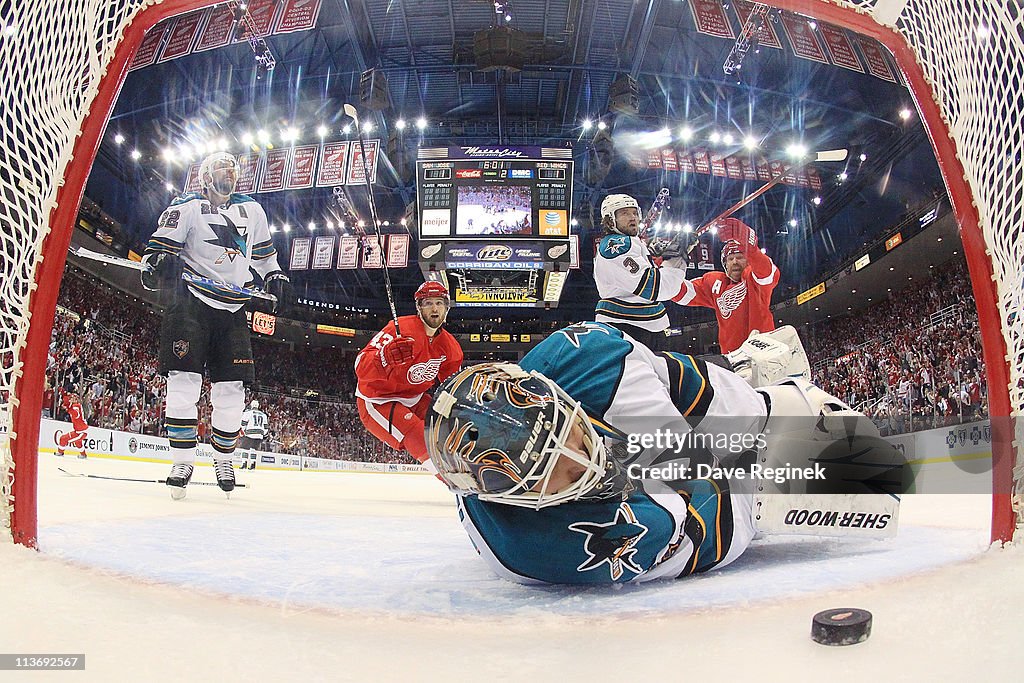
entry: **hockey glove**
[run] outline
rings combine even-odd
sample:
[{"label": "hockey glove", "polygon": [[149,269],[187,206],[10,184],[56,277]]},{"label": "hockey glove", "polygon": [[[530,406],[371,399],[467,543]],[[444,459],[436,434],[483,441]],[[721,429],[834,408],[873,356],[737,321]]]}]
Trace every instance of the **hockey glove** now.
[{"label": "hockey glove", "polygon": [[271,313],[278,315],[283,315],[284,311],[289,307],[291,295],[291,286],[289,278],[281,271],[276,271],[265,276],[265,290],[276,298],[276,302],[271,305]]},{"label": "hockey glove", "polygon": [[181,269],[180,259],[172,254],[162,253],[149,253],[142,259],[147,268],[141,271],[141,281],[144,288],[150,291],[154,291],[172,288],[180,277]]},{"label": "hockey glove", "polygon": [[752,248],[757,248],[758,244],[756,232],[751,228],[738,219],[732,218],[727,218],[719,223],[718,234],[719,239],[724,243],[733,240],[739,243],[741,249],[745,253]]},{"label": "hockey glove", "polygon": [[381,356],[382,364],[386,367],[393,366],[404,367],[410,364],[414,357],[414,340],[409,337],[402,336],[391,339],[381,348]]}]

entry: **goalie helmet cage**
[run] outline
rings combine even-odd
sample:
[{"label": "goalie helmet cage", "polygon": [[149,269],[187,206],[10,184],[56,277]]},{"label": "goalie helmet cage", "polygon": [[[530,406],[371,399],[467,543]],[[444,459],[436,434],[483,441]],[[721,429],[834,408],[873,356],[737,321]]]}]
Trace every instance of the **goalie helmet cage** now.
[{"label": "goalie helmet cage", "polygon": [[[0,400],[0,417],[9,424],[9,442],[0,440],[2,487],[0,515],[16,542],[36,547],[36,481],[40,414],[48,348],[58,292],[73,227],[86,180],[129,63],[147,30],[165,18],[219,4],[216,0],[65,0],[0,3],[0,76],[4,86],[0,111],[0,257]],[[1018,3],[976,0],[771,0],[770,5],[838,25],[880,41],[893,54],[914,97],[936,153],[959,223],[979,315],[992,418],[1024,414],[1024,285],[1019,268],[1024,259],[1024,177],[1019,170],[1019,151],[1024,141],[1024,24]],[[1024,477],[1024,467],[1015,468],[1015,453],[1024,465],[1010,420],[993,420],[992,539],[1010,541],[1016,523],[1012,500]]]}]

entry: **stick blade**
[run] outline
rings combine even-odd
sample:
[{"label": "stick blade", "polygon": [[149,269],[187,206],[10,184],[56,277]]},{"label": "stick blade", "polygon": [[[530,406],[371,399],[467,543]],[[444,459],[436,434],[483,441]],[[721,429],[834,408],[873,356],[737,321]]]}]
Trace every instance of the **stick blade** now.
[{"label": "stick blade", "polygon": [[828,150],[817,152],[815,156],[815,161],[824,161],[833,162],[846,160],[848,153],[848,149],[838,149],[834,150]]},{"label": "stick blade", "polygon": [[343,106],[344,113],[351,118],[356,119],[358,116],[357,112],[354,106],[349,103],[345,103]]}]

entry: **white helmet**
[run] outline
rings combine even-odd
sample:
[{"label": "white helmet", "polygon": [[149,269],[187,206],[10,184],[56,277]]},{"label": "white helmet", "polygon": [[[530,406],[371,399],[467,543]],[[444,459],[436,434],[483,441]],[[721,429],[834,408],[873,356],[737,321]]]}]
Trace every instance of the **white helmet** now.
[{"label": "white helmet", "polygon": [[219,194],[225,196],[229,195],[234,191],[237,180],[237,172],[234,179],[229,186],[222,182],[219,184],[215,183],[213,175],[216,165],[223,162],[227,162],[237,169],[237,160],[232,154],[225,152],[215,152],[204,159],[201,164],[199,173],[200,183],[204,189],[212,187],[213,190]]},{"label": "white helmet", "polygon": [[640,213],[640,207],[636,199],[629,195],[625,194],[609,194],[603,201],[601,205],[601,213],[602,223],[606,223],[605,218],[609,218],[611,222],[611,230],[618,233],[619,232],[615,219],[615,215],[618,210],[624,208],[636,208],[637,212]]},{"label": "white helmet", "polygon": [[260,405],[258,400],[252,400],[250,404],[250,408],[254,410],[259,409]]}]

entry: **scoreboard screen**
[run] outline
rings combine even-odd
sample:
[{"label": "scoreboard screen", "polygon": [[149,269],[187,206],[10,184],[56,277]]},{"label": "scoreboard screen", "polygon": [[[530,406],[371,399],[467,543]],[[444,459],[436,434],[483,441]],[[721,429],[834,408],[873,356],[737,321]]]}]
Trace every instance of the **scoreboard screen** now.
[{"label": "scoreboard screen", "polygon": [[[572,169],[571,150],[536,148],[488,148],[457,147],[438,149],[449,158],[435,161],[423,158],[423,149],[417,164],[417,193],[421,239],[467,238],[472,239],[568,239],[572,186]],[[545,152],[569,153],[567,158],[544,158]],[[485,158],[488,152],[501,158]]]}]

